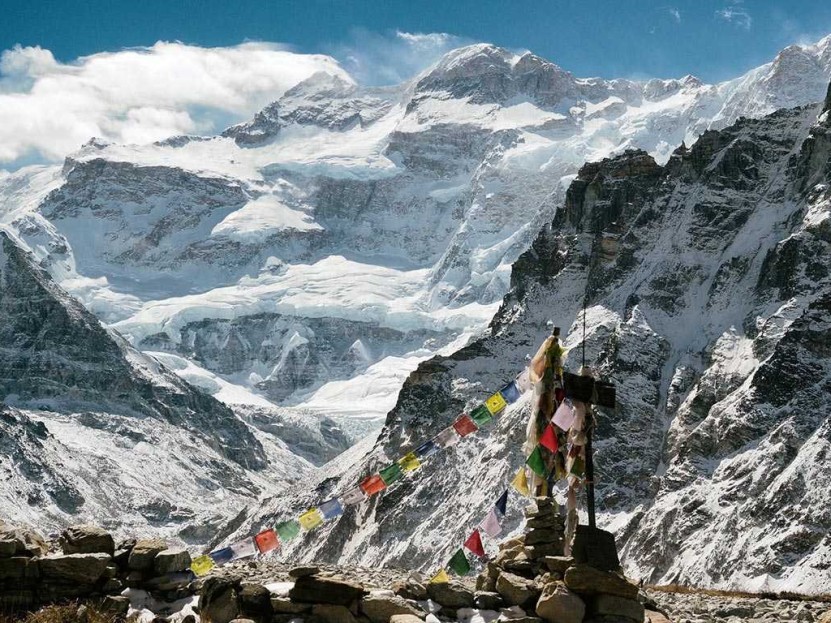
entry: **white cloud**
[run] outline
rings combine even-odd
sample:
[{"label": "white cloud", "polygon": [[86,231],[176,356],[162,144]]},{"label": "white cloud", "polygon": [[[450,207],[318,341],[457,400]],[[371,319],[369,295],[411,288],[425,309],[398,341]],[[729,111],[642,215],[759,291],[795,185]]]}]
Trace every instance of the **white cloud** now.
[{"label": "white cloud", "polygon": [[336,61],[327,56],[295,54],[276,44],[250,43],[224,48],[204,48],[176,43],[159,42],[152,47],[91,55],[66,64],[56,61],[51,52],[39,47],[16,47],[0,54],[0,164],[34,160],[58,161],[94,136],[121,142],[147,142],[182,133],[213,132],[228,124],[248,118],[287,89],[319,70],[343,74]]},{"label": "white cloud", "polygon": [[443,55],[453,49],[473,43],[472,40],[446,33],[410,33],[398,31],[390,34],[380,34],[361,29],[355,29],[347,42],[328,46],[328,50],[359,83],[369,85],[385,85],[398,84],[412,77],[434,63]]},{"label": "white cloud", "polygon": [[750,30],[752,25],[752,18],[748,11],[743,6],[743,0],[735,0],[727,6],[715,12],[716,17],[746,30]]}]

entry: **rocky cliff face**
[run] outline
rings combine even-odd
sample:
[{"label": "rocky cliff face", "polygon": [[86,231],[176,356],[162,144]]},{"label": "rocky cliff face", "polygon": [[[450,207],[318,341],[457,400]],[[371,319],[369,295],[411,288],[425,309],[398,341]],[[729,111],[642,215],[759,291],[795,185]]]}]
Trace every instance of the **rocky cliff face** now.
[{"label": "rocky cliff face", "polygon": [[[336,493],[434,434],[519,371],[554,324],[568,328],[569,368],[580,366],[584,297],[587,362],[618,387],[618,409],[599,413],[596,450],[598,499],[603,523],[615,531],[627,571],[646,580],[762,590],[827,591],[831,517],[822,501],[830,485],[824,466],[831,447],[827,419],[829,387],[828,349],[831,194],[829,190],[828,101],[824,104],[777,112],[760,120],[742,119],[724,130],[706,132],[691,148],[679,147],[664,167],[644,152],[634,151],[582,167],[567,193],[564,206],[514,265],[511,289],[486,336],[454,354],[424,363],[408,379],[373,451],[337,480],[322,481],[315,496]],[[497,498],[522,459],[520,448],[529,407],[527,395],[489,428],[441,454],[394,490],[350,510],[324,534],[303,545],[301,556],[429,566],[449,555]]]},{"label": "rocky cliff face", "polygon": [[120,531],[146,525],[196,544],[213,537],[216,529],[241,509],[243,500],[258,495],[267,479],[284,482],[302,475],[311,466],[285,448],[277,436],[267,435],[264,422],[244,423],[230,408],[186,383],[155,360],[133,349],[120,336],[104,328],[89,311],[55,284],[6,231],[0,230],[0,339],[3,345],[0,360],[0,444],[3,450],[0,465],[5,483],[0,493],[5,519],[39,521],[45,528],[56,528],[75,518],[97,518]]}]

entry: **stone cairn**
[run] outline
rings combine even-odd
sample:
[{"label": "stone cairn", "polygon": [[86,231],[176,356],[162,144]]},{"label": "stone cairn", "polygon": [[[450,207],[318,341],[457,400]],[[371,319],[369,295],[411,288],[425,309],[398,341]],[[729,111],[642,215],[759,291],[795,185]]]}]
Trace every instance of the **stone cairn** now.
[{"label": "stone cairn", "polygon": [[[495,598],[500,597],[507,606],[516,608],[517,613],[524,612],[523,623],[547,622],[554,623],[608,622],[621,623],[642,622],[647,620],[644,606],[638,598],[639,588],[618,573],[602,571],[564,556],[564,519],[550,498],[536,498],[535,503],[526,509],[527,530],[525,534],[502,543],[498,555],[477,579],[477,589]],[[658,613],[651,613],[656,622]]]},{"label": "stone cairn", "polygon": [[82,525],[69,528],[60,535],[59,544],[62,553],[50,553],[46,541],[34,531],[13,527],[0,523],[0,613],[28,610],[44,605],[82,599],[97,599],[103,609],[117,615],[126,615],[130,601],[120,593],[126,588],[140,588],[163,601],[173,601],[192,594],[195,589],[189,569],[192,560],[185,549],[172,549],[161,539],[129,540],[116,544],[110,534],[98,527]]}]

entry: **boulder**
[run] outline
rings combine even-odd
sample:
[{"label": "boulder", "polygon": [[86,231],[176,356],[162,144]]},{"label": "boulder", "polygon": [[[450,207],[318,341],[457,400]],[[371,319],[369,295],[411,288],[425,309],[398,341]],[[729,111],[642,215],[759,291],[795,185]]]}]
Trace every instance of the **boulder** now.
[{"label": "boulder", "polygon": [[398,614],[407,614],[419,617],[423,614],[418,607],[399,596],[380,593],[371,593],[361,599],[360,606],[361,612],[374,623],[387,623],[392,616]]},{"label": "boulder", "polygon": [[187,571],[190,567],[191,561],[191,557],[188,551],[184,549],[167,549],[156,554],[153,560],[153,569],[156,575],[162,575]]},{"label": "boulder", "polygon": [[621,576],[611,572],[601,571],[584,564],[579,564],[568,568],[564,575],[565,584],[570,590],[583,595],[608,594],[634,600],[638,594],[638,587]]},{"label": "boulder", "polygon": [[84,585],[91,586],[103,578],[111,559],[108,554],[100,553],[93,553],[89,554],[75,554],[42,558],[39,562],[40,574],[44,583],[57,583],[71,585]]},{"label": "boulder", "polygon": [[474,607],[478,609],[487,610],[497,610],[504,606],[504,600],[499,593],[487,591],[477,591],[474,596]]},{"label": "boulder", "polygon": [[321,623],[356,623],[356,618],[348,608],[340,605],[324,604],[317,604],[312,607],[312,621],[318,621]]},{"label": "boulder", "polygon": [[289,577],[296,579],[309,576],[318,574],[321,570],[315,566],[298,566],[293,568],[289,572]]},{"label": "boulder", "polygon": [[309,604],[292,602],[290,599],[282,597],[275,597],[273,596],[270,598],[273,614],[285,614],[294,615],[309,612],[312,606]]},{"label": "boulder", "polygon": [[564,543],[562,540],[557,542],[541,544],[525,547],[523,551],[528,558],[532,560],[538,560],[543,559],[548,556],[562,556],[564,549]]},{"label": "boulder", "polygon": [[426,600],[428,597],[427,589],[423,584],[409,577],[406,581],[397,581],[393,583],[393,592],[403,598],[418,601]]},{"label": "boulder", "polygon": [[599,594],[590,601],[589,608],[592,615],[603,617],[621,617],[642,623],[644,619],[645,610],[643,605],[635,599],[630,599],[608,594]]},{"label": "boulder", "polygon": [[101,603],[101,610],[119,617],[125,617],[130,607],[130,601],[128,597],[118,595],[120,596],[106,596]]},{"label": "boulder", "polygon": [[238,598],[238,581],[233,579],[218,577],[209,577],[204,582],[201,590],[198,603],[201,620],[205,623],[229,623],[239,615]]},{"label": "boulder", "polygon": [[514,549],[518,547],[521,548],[524,544],[525,535],[521,535],[504,541],[498,545],[500,551],[508,549]]},{"label": "boulder", "polygon": [[535,529],[526,534],[525,547],[544,544],[554,544],[562,542],[563,534],[561,531],[553,529]]},{"label": "boulder", "polygon": [[362,585],[344,580],[336,577],[321,577],[314,575],[297,578],[293,588],[289,592],[289,596],[292,601],[308,603],[322,603],[349,607],[354,602],[368,593]]},{"label": "boulder", "polygon": [[422,623],[422,619],[416,616],[407,614],[398,614],[392,616],[389,621],[389,623]]},{"label": "boulder", "polygon": [[167,549],[167,544],[162,539],[143,539],[137,541],[131,550],[128,559],[128,566],[131,570],[142,571],[149,571],[153,569],[155,557],[161,552]]},{"label": "boulder", "polygon": [[16,557],[0,559],[0,586],[12,586],[34,580],[39,577],[39,560],[27,557],[20,556]]},{"label": "boulder", "polygon": [[526,559],[506,560],[503,566],[504,570],[521,576],[532,579],[536,576],[536,571],[535,564]]},{"label": "boulder", "polygon": [[24,557],[40,557],[45,556],[48,551],[48,547],[45,540],[37,533],[28,529],[14,527],[7,524],[0,524],[0,541],[5,542],[3,546],[4,557],[10,557],[15,556]]},{"label": "boulder", "polygon": [[261,585],[253,583],[243,583],[238,594],[238,601],[240,610],[243,615],[251,618],[257,621],[270,621],[273,614],[273,608],[271,602],[271,594],[269,590]]},{"label": "boulder", "polygon": [[64,554],[105,553],[112,556],[115,550],[115,544],[112,535],[103,529],[99,527],[88,525],[78,525],[66,529],[60,534],[59,541]]},{"label": "boulder", "polygon": [[533,580],[530,580],[508,572],[502,572],[496,583],[496,590],[504,599],[507,604],[512,605],[516,605],[526,609],[535,603],[540,594],[540,590]]},{"label": "boulder", "polygon": [[569,590],[561,583],[550,583],[545,585],[536,605],[536,612],[541,618],[550,623],[581,623],[585,613],[585,604],[579,596]]},{"label": "boulder", "polygon": [[446,583],[430,583],[426,586],[429,598],[442,606],[446,608],[457,608],[472,607],[474,602],[474,594],[469,590],[459,583],[451,581]]},{"label": "boulder", "polygon": [[544,563],[549,571],[560,574],[562,578],[567,569],[575,564],[574,559],[570,557],[562,556],[546,556],[544,559]]}]

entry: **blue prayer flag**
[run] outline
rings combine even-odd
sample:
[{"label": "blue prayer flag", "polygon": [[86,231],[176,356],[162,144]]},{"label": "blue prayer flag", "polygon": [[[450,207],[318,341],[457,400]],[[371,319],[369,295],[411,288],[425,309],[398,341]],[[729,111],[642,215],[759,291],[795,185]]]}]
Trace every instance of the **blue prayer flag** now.
[{"label": "blue prayer flag", "polygon": [[496,510],[504,517],[506,513],[508,494],[507,488],[497,501],[495,505]]},{"label": "blue prayer flag", "polygon": [[517,387],[516,383],[512,381],[502,388],[499,392],[507,403],[514,403],[519,399],[521,395]]}]

